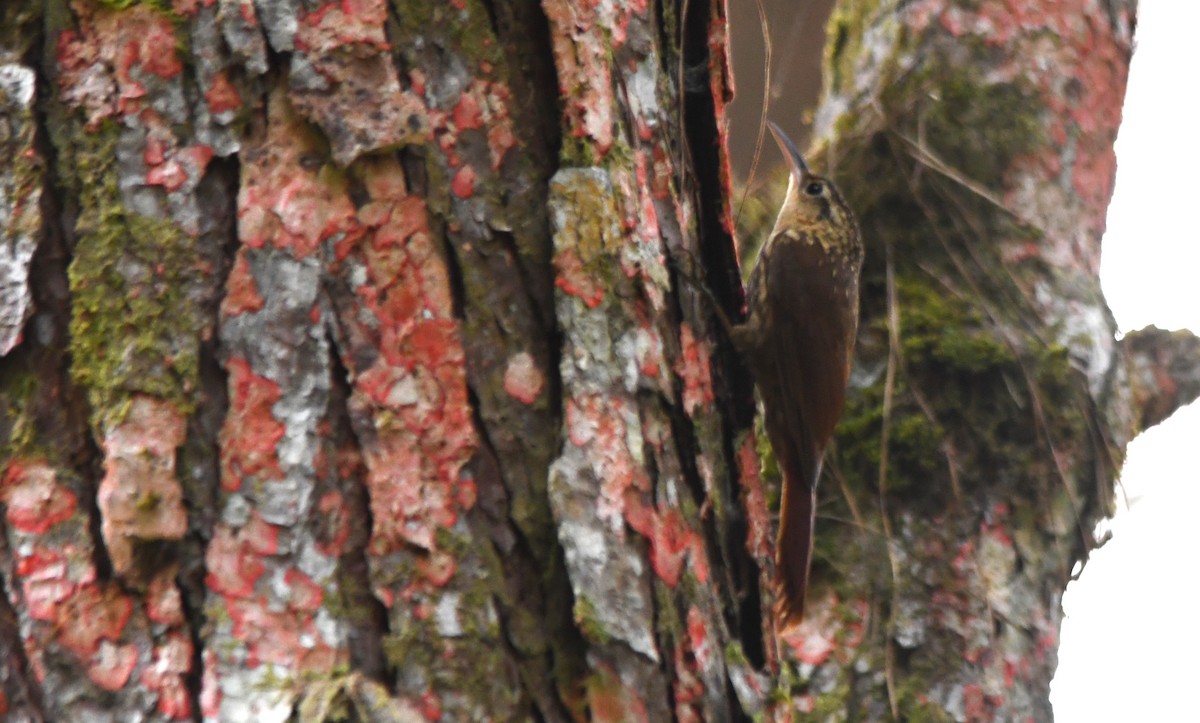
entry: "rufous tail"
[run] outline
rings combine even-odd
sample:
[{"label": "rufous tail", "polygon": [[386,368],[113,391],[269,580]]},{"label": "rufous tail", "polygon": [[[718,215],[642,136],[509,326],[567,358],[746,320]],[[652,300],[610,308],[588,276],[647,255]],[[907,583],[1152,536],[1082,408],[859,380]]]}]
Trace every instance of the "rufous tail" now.
[{"label": "rufous tail", "polygon": [[800,623],[803,618],[812,549],[815,507],[815,486],[785,481],[781,507],[780,526],[776,549],[776,577],[778,584],[776,603],[776,614],[781,631]]}]

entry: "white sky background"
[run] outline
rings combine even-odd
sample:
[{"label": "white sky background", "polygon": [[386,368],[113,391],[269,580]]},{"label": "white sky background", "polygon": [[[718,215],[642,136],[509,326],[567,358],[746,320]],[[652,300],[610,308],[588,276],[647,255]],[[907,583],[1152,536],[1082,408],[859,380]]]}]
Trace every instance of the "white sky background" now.
[{"label": "white sky background", "polygon": [[[1067,588],[1058,670],[1051,693],[1057,723],[1197,720],[1195,700],[1200,678],[1200,523],[1200,404],[1183,409],[1130,444],[1118,497],[1119,512],[1110,525],[1114,539],[1094,553],[1081,578]],[[1118,142],[1118,175],[1103,245],[1102,282],[1122,332],[1153,324],[1163,328],[1189,328],[1200,333],[1200,53],[1200,3],[1190,0],[1140,0],[1135,52]]]}]

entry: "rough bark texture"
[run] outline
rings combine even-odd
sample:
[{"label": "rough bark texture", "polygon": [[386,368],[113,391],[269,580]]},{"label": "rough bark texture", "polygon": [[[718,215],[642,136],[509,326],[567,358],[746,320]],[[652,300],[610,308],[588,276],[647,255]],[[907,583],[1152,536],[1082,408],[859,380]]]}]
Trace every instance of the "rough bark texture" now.
[{"label": "rough bark texture", "polygon": [[1147,331],[1116,343],[1095,275],[1132,26],[1132,4],[993,2],[844,3],[833,19],[819,165],[833,168],[863,219],[870,246],[858,375],[823,499],[812,621],[778,647],[770,619],[770,477],[760,478],[750,386],[695,283],[701,267],[714,294],[735,307],[740,294],[731,228],[724,114],[730,94],[723,1],[316,0],[25,0],[0,7],[0,574],[0,713],[8,720],[730,720],[811,710],[836,717],[1044,718],[1065,580],[1089,548],[1125,441],[1197,394],[1194,337]]}]

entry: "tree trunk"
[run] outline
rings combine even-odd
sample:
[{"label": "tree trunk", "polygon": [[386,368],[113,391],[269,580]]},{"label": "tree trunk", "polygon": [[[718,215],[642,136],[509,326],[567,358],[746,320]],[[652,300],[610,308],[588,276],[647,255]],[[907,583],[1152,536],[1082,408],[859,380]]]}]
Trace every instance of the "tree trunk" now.
[{"label": "tree trunk", "polygon": [[9,720],[729,720],[815,709],[828,718],[1046,718],[1063,588],[1109,502],[1123,444],[1197,393],[1191,336],[1144,333],[1117,342],[1095,275],[1133,22],[1133,2],[1040,11],[1037,3],[845,3],[835,12],[816,166],[834,169],[869,239],[860,352],[847,415],[823,487],[811,618],[778,644],[771,609],[771,474],[760,475],[750,381],[720,331],[698,277],[733,311],[741,292],[732,234],[724,107],[731,94],[722,0],[595,3],[549,0],[172,1],[24,0],[0,8],[0,499],[3,503],[0,707]]},{"label": "tree trunk", "polygon": [[956,2],[925,0],[911,3],[840,2],[829,21],[825,93],[816,116],[817,166],[831,168],[860,219],[867,244],[859,343],[851,397],[821,494],[810,618],[785,640],[799,662],[805,707],[819,715],[865,720],[1050,720],[1049,685],[1056,666],[1062,592],[1096,545],[1095,524],[1113,511],[1113,484],[1130,437],[1195,398],[1196,338],[1149,329],[1115,340],[1116,326],[1099,288],[1100,244],[1115,171],[1114,151],[1132,46],[1136,2]]}]

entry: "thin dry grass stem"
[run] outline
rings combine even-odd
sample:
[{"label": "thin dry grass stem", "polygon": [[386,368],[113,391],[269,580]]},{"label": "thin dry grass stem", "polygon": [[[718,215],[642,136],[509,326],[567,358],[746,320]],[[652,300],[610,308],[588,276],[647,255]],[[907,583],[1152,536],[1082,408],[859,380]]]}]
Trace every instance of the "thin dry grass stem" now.
[{"label": "thin dry grass stem", "polygon": [[888,236],[889,240],[886,244],[886,282],[887,292],[889,352],[885,380],[880,439],[880,459],[878,485],[878,502],[892,576],[891,601],[887,623],[885,674],[889,702],[894,720],[899,718],[898,695],[895,680],[894,647],[892,643],[895,625],[894,620],[897,603],[896,599],[900,576],[899,563],[893,548],[893,534],[886,500],[889,457],[889,441],[896,372],[900,359],[900,315],[895,283],[893,250]]},{"label": "thin dry grass stem", "polygon": [[943,160],[920,140],[915,140],[894,128],[890,131],[907,145],[910,155],[925,167],[951,180],[1010,215],[1023,225],[1035,226],[1017,211],[1009,206],[996,194],[981,184],[969,178]]},{"label": "thin dry grass stem", "polygon": [[690,156],[688,135],[686,131],[686,100],[686,60],[685,56],[686,28],[686,21],[689,9],[690,0],[682,0],[679,19],[678,54],[678,62],[676,84],[676,92],[678,93],[677,112],[679,147],[678,170],[680,184],[679,193],[685,193],[684,178],[688,171],[689,167],[687,160]]},{"label": "thin dry grass stem", "polygon": [[[859,510],[849,485],[836,462],[836,455],[830,455],[833,461],[827,468],[829,474],[837,483],[851,514],[853,526],[859,529],[879,534],[869,528]],[[838,520],[838,518],[831,516],[822,516],[828,519]]]},{"label": "thin dry grass stem", "polygon": [[745,202],[750,191],[761,159],[762,150],[764,143],[771,98],[772,57],[773,45],[764,4],[764,0],[755,0],[760,23],[760,30],[764,43],[764,53],[763,70],[764,76],[762,102],[762,107],[759,116],[754,153],[747,179],[745,183],[735,216],[734,228],[738,227]]}]

